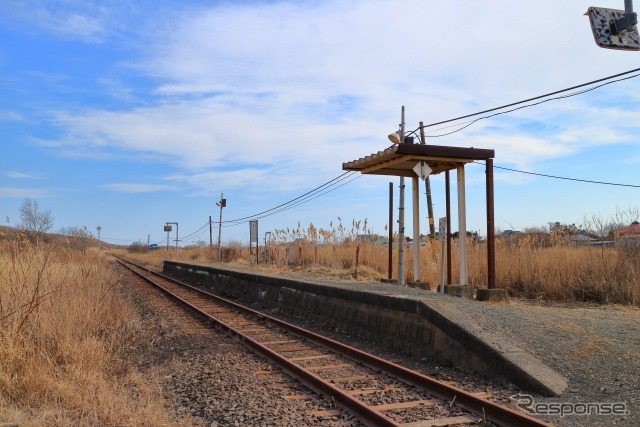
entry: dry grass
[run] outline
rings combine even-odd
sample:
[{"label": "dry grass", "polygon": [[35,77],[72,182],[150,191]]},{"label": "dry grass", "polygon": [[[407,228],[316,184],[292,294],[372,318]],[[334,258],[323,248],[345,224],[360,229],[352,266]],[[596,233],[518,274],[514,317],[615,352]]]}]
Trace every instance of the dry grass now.
[{"label": "dry grass", "polygon": [[139,317],[119,296],[119,281],[103,258],[97,258],[95,251],[84,254],[78,251],[45,245],[35,246],[25,242],[5,242],[0,242],[0,371],[0,422],[14,422],[21,426],[64,425],[85,426],[168,425],[160,389],[157,384],[142,376],[126,359],[133,346],[143,338]]},{"label": "dry grass", "polygon": [[[513,296],[552,301],[578,301],[640,305],[640,248],[630,249],[580,247],[568,246],[559,241],[544,245],[532,238],[518,239],[496,239],[496,286],[507,288]],[[388,261],[388,248],[377,245],[358,244],[351,242],[339,245],[317,246],[299,241],[294,244],[275,244],[270,246],[265,256],[264,248],[260,248],[260,265],[253,267],[268,272],[283,274],[297,273],[304,269],[307,273],[323,275],[328,279],[369,281],[387,277]],[[144,254],[129,254],[139,261],[157,269],[161,269],[163,260],[168,259],[209,264],[216,259],[216,248],[181,248],[177,257],[175,251],[158,250]],[[469,283],[477,288],[487,287],[487,244],[468,241],[467,250]],[[432,242],[420,248],[421,276],[418,280],[429,283],[434,290],[440,281],[441,259],[441,242]],[[256,263],[255,254],[250,256],[248,248],[225,248],[227,262],[245,265]],[[452,251],[452,277],[455,284],[459,276],[458,247],[454,239]],[[408,248],[405,258],[405,280],[413,280],[413,252]],[[397,250],[393,250],[392,262],[393,277],[397,277]]]},{"label": "dry grass", "polygon": [[[98,258],[94,249],[83,252],[53,244],[36,246],[25,240],[0,241],[0,422],[18,423],[21,427],[46,425],[65,426],[146,426],[169,425],[157,374],[141,374],[129,360],[135,347],[144,347],[145,332],[139,315],[121,296],[119,279],[103,257]],[[559,242],[547,247],[529,239],[501,240],[496,241],[496,272],[498,286],[507,287],[512,295],[552,301],[583,301],[640,305],[640,251],[631,249],[568,247]],[[327,280],[373,281],[387,276],[388,250],[383,246],[357,244],[348,239],[340,243],[320,247],[299,240],[294,244],[272,244],[266,252],[261,248],[259,265],[246,247],[236,245],[223,249],[223,258],[232,266],[259,268],[268,273],[313,275]],[[165,259],[212,264],[217,256],[216,248],[201,247],[167,251],[163,249],[144,253],[127,253],[123,250],[114,251],[155,269],[161,269]],[[421,247],[421,281],[436,285],[440,279],[440,242]],[[486,282],[486,245],[468,242],[469,282],[482,288]],[[606,343],[594,343],[595,347],[575,348],[575,355],[596,351],[606,351]],[[406,253],[406,279],[412,279],[413,259],[409,249]],[[454,282],[458,274],[457,246],[452,249]],[[395,273],[397,266],[397,250],[393,251],[392,265]]]}]

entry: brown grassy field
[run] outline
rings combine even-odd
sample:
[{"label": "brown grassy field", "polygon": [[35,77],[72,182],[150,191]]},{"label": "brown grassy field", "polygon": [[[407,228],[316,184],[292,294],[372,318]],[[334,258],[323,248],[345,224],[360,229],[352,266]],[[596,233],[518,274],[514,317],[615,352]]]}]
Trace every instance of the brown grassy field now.
[{"label": "brown grassy field", "polygon": [[161,390],[153,375],[139,373],[128,359],[134,347],[144,336],[138,314],[121,298],[119,277],[109,268],[104,256],[98,257],[95,250],[84,252],[55,245],[41,244],[37,246],[23,241],[0,241],[0,352],[0,422],[18,423],[21,427],[51,425],[96,426],[149,426],[168,425]]},{"label": "brown grassy field", "polygon": [[[640,305],[640,249],[597,248],[586,246],[569,246],[561,240],[544,245],[534,239],[525,237],[520,239],[496,239],[496,285],[508,289],[512,296],[543,300],[568,302],[575,301]],[[272,244],[266,249],[260,248],[260,262],[257,266],[255,254],[250,255],[248,248],[237,246],[222,248],[223,261],[232,264],[250,265],[265,271],[285,274],[302,270],[342,280],[369,281],[387,277],[388,261],[388,249],[384,246],[352,243],[337,245],[316,246],[310,243]],[[217,247],[181,248],[176,258],[175,250],[166,251],[162,249],[151,252],[127,255],[153,268],[160,269],[164,259],[177,259],[184,262],[213,263],[217,254]],[[487,263],[486,244],[474,242],[470,238],[467,248],[469,283],[478,288],[486,287],[487,277]],[[428,282],[433,289],[440,282],[441,242],[432,242],[420,248],[421,282]],[[459,274],[457,243],[454,239],[452,250],[452,277],[455,284]],[[405,280],[413,280],[413,259],[412,250],[406,250]],[[395,278],[397,267],[397,250],[393,250],[392,266]]]},{"label": "brown grassy field", "polygon": [[[142,320],[130,301],[125,298],[119,276],[110,268],[106,252],[99,258],[95,247],[81,250],[57,243],[35,245],[25,240],[0,240],[0,389],[0,422],[17,423],[22,426],[59,425],[89,426],[98,425],[172,425],[164,405],[158,372],[139,372],[132,361],[133,349],[144,341],[145,333]],[[507,288],[512,296],[552,301],[640,305],[640,254],[638,250],[609,248],[573,247],[557,242],[547,245],[525,238],[517,240],[498,239],[496,246],[496,277],[498,286]],[[325,279],[360,281],[374,281],[387,276],[388,248],[378,245],[346,243],[318,246],[299,240],[296,244],[275,243],[266,248],[260,248],[260,263],[256,264],[255,254],[250,255],[248,248],[237,245],[221,248],[226,265],[260,269],[268,273],[313,275]],[[215,264],[216,248],[196,247],[166,251],[128,252],[124,249],[110,249],[114,254],[125,255],[155,269],[161,269],[164,259],[210,264]],[[486,244],[468,241],[469,282],[476,287],[484,287],[486,280]],[[440,247],[438,241],[421,248],[421,281],[436,285],[440,279]],[[406,280],[412,280],[412,250],[406,252]],[[457,248],[453,247],[453,279],[458,276]],[[393,270],[397,268],[397,250],[393,251]]]}]

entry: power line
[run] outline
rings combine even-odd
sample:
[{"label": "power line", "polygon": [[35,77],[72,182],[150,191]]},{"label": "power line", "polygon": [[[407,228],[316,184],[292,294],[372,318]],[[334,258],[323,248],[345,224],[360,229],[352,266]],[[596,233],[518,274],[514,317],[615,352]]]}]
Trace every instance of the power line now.
[{"label": "power line", "polygon": [[[544,174],[533,172],[525,171],[503,167],[498,166],[494,165],[494,169],[500,169],[520,173],[538,176],[556,179],[566,180],[580,182],[596,184],[627,187],[636,188],[640,188],[640,185],[618,183],[599,181],[582,179],[552,175]],[[473,163],[487,166],[485,163],[474,161]]]},{"label": "power line", "polygon": [[[496,111],[498,112],[493,114],[475,119],[469,122],[459,123],[458,125],[467,124],[458,130],[439,135],[426,136],[429,138],[436,138],[453,134],[462,130],[481,120],[487,119],[495,116],[508,113],[525,108],[532,107],[546,102],[570,97],[583,94],[610,84],[634,78],[640,76],[640,74],[638,74],[614,80],[619,77],[639,72],[640,68],[635,69],[616,74],[586,83],[559,90],[520,101],[515,102],[475,113],[437,122],[422,126],[422,128],[427,128],[460,120],[469,118]],[[594,87],[569,94],[548,99],[543,99],[551,96],[592,85],[602,82],[606,82]],[[541,101],[531,104],[525,105],[505,111],[499,111],[507,108],[539,100]],[[419,127],[408,133],[414,133],[421,129]],[[436,129],[430,132],[438,131]]]},{"label": "power line", "polygon": [[[330,188],[325,189],[325,191],[317,194],[312,197],[308,197],[293,204],[283,207],[278,210],[261,216],[251,217],[255,219],[260,219],[266,217],[274,215],[301,205],[322,196],[339,188],[350,183],[351,182],[364,176],[359,174],[351,179],[345,182],[340,185],[334,186]],[[223,227],[231,227],[243,224],[249,221],[245,221],[227,225],[223,225]],[[222,222],[225,223],[225,221]]]},{"label": "power line", "polygon": [[204,229],[209,226],[210,222],[208,220],[204,225],[194,232],[188,235],[184,236],[181,237],[181,240],[187,239],[187,238],[191,237],[200,232]]},{"label": "power line", "polygon": [[[299,196],[275,207],[249,216],[232,220],[228,220],[222,221],[223,224],[238,223],[243,223],[256,218],[261,218],[280,212],[287,209],[280,209],[290,205],[297,201],[306,202],[313,199],[310,197],[321,190],[326,187],[329,188],[334,186],[339,182],[347,178],[348,174],[352,174],[355,172],[348,171]],[[299,203],[287,208],[293,207],[303,203]],[[219,221],[213,223],[219,224]],[[268,213],[272,214],[266,215]]]}]

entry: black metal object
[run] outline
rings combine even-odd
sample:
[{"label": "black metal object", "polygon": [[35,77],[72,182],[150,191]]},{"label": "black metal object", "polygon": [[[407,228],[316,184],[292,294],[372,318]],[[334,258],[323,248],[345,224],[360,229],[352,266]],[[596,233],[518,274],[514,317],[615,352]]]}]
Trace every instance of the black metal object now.
[{"label": "black metal object", "polygon": [[623,17],[616,20],[610,20],[609,24],[612,35],[619,35],[623,31],[632,31],[633,28],[638,22],[636,13],[632,12],[633,13],[626,13]]}]

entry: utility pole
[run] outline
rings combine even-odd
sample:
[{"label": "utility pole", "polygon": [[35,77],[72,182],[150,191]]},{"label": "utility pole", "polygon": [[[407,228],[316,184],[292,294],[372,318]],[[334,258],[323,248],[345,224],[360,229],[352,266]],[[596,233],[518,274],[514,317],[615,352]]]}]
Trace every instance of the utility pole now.
[{"label": "utility pole", "polygon": [[212,218],[210,214],[209,219],[210,237],[210,248],[214,247],[213,246],[212,233]]},{"label": "utility pole", "polygon": [[[404,193],[405,185],[403,176],[400,177],[399,192],[399,235],[398,274],[398,285],[405,286],[404,269],[404,228]],[[405,133],[405,107],[402,105],[400,131],[400,143],[404,143]]]},{"label": "utility pole", "polygon": [[215,204],[220,207],[219,212],[219,227],[218,240],[217,261],[221,263],[221,233],[222,215],[223,206],[224,208],[226,205],[226,199],[224,199],[224,196],[222,192],[221,195],[220,200]]},{"label": "utility pole", "polygon": [[169,232],[172,231],[170,224],[175,224],[176,226],[176,240],[175,238],[176,246],[176,259],[178,255],[178,244],[179,240],[178,227],[178,222],[166,222],[165,225],[164,229],[167,233],[167,252],[169,249]]},{"label": "utility pole", "polygon": [[100,232],[102,228],[100,227],[102,226],[97,226],[96,229],[98,233],[98,256],[100,256],[101,244]]},{"label": "utility pole", "polygon": [[[428,175],[425,180],[426,188],[426,192],[428,213],[428,217],[430,233],[430,240],[435,240],[435,229],[434,220],[432,199],[430,182],[430,178]],[[423,122],[421,120],[420,125],[421,144],[426,145],[426,141],[425,137],[424,132]]]}]

